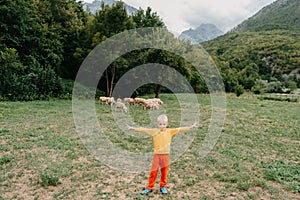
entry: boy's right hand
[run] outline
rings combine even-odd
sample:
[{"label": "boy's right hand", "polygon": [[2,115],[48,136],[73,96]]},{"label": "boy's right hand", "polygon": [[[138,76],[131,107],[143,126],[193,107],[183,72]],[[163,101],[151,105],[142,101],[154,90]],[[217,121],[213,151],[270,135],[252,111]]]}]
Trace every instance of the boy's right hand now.
[{"label": "boy's right hand", "polygon": [[127,125],[128,129],[130,130],[134,130],[134,127]]},{"label": "boy's right hand", "polygon": [[195,123],[189,127],[192,129],[197,128],[199,126],[197,122],[193,122]]}]

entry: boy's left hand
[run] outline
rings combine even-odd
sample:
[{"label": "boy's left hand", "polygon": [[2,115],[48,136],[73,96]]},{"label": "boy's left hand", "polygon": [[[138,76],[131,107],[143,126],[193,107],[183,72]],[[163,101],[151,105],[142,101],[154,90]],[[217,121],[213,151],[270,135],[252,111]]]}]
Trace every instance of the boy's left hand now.
[{"label": "boy's left hand", "polygon": [[192,129],[193,129],[198,127],[198,123],[197,122],[193,122],[195,123],[189,127]]}]

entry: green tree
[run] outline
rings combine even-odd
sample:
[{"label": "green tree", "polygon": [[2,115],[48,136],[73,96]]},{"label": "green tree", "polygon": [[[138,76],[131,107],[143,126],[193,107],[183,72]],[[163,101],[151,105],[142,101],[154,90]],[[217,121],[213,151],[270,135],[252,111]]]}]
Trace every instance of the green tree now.
[{"label": "green tree", "polygon": [[137,28],[146,27],[165,27],[164,23],[162,21],[159,17],[156,12],[152,12],[152,9],[149,7],[148,7],[145,12],[144,10],[140,8],[136,13],[132,15],[132,18],[135,23],[135,25]]},{"label": "green tree", "polygon": [[119,1],[112,5],[113,6],[105,5],[103,2],[99,11],[97,11],[95,15],[90,28],[94,38],[95,33],[96,34],[100,34],[101,36],[102,37],[107,38],[124,31],[125,30],[133,29],[134,28],[134,24],[132,20],[128,15],[125,7],[123,2]]},{"label": "green tree", "polygon": [[58,68],[62,60],[62,46],[60,42],[53,38],[48,38],[51,34],[48,27],[39,16],[38,13],[37,8],[33,0],[19,0],[15,1],[1,0],[0,12],[2,13],[0,17],[0,53],[1,57],[0,60],[1,72],[0,76],[1,82],[1,95],[4,99],[13,100],[32,100],[51,97],[59,95],[62,89],[61,79],[56,74],[54,70]]},{"label": "green tree", "polygon": [[43,23],[42,18],[39,17],[38,12],[35,5],[33,0],[21,0],[15,1],[5,0],[1,0],[0,12],[2,13],[0,17],[0,37],[1,43],[4,43],[7,47],[16,49],[20,57],[21,61],[24,65],[30,65],[32,62],[32,58],[36,59],[42,66],[49,65],[56,69],[60,64],[63,58],[62,53],[62,45],[60,41],[58,41],[56,37],[49,37],[53,34],[49,32],[48,25]]},{"label": "green tree", "polygon": [[[192,75],[190,68],[187,67],[187,63],[186,62],[181,56],[175,55],[171,52],[159,49],[149,49],[146,60],[147,63],[159,63],[173,68],[181,74],[183,75],[189,80],[191,79]],[[169,80],[173,80],[174,74],[173,76],[172,71],[162,71],[160,72],[156,72],[161,78],[162,79]],[[161,91],[161,85],[157,84],[154,90],[155,94],[155,98],[159,98],[158,97]],[[174,44],[176,40],[174,39]],[[171,36],[166,36],[169,37]]]},{"label": "green tree", "polygon": [[274,81],[269,83],[268,82],[267,88],[267,92],[270,93],[282,93],[283,91],[283,83],[279,81]]},{"label": "green tree", "polygon": [[[118,2],[112,5],[111,7],[102,3],[101,8],[96,14],[94,18],[90,27],[90,32],[94,32],[91,46],[93,47],[97,45],[102,41],[114,35],[127,30],[134,28],[134,24],[132,20],[128,15],[125,7],[123,2]],[[127,66],[125,63],[127,62],[124,58],[118,59],[109,66],[104,73],[104,77],[100,78],[101,82],[105,81],[107,95],[111,97],[112,93],[115,81],[120,77],[120,73],[125,66]],[[108,56],[111,56],[109,50],[107,50]]]},{"label": "green tree", "polygon": [[258,73],[258,67],[255,63],[251,63],[251,64],[247,66],[239,72],[238,77],[239,75],[239,83],[246,89],[251,89],[254,85],[256,80],[260,78],[259,74]]},{"label": "green tree", "polygon": [[[110,6],[103,4],[101,5],[101,9],[95,15],[89,27],[89,32],[91,36],[92,34],[91,47],[93,48],[101,42],[110,37],[118,33],[123,32],[127,30],[135,28],[150,27],[163,27],[164,25],[157,15],[149,8],[145,11],[141,9],[135,14],[133,16],[129,16],[126,11],[126,9],[123,2],[118,2]],[[149,62],[149,57],[151,50],[144,50],[140,49],[129,53],[114,61],[106,70],[100,80],[102,89],[106,90],[107,95],[111,97],[115,82],[120,78],[122,74],[132,67]],[[138,43],[140,41],[131,41],[134,43]],[[111,52],[107,52],[108,56],[110,56]],[[116,45],[122,45],[118,43],[116,40]],[[105,88],[102,86],[105,85]]]},{"label": "green tree", "polygon": [[238,83],[237,71],[234,69],[229,69],[226,71],[221,72],[221,73],[223,80],[225,88],[225,91],[228,92],[234,92],[235,90],[235,88]]},{"label": "green tree", "polygon": [[[75,78],[78,70],[83,59],[87,54],[85,50],[87,48],[87,44],[88,40],[86,36],[85,32],[88,16],[86,12],[85,12],[81,3],[74,0],[41,0],[39,1],[35,1],[38,11],[39,17],[43,19],[43,23],[48,27],[50,33],[47,37],[52,41],[56,41],[57,45],[59,43],[62,50],[60,56],[64,58],[61,59],[61,63],[57,63],[56,72],[65,78]],[[50,48],[47,51],[49,56],[53,52]],[[82,53],[80,57],[78,53]]]}]

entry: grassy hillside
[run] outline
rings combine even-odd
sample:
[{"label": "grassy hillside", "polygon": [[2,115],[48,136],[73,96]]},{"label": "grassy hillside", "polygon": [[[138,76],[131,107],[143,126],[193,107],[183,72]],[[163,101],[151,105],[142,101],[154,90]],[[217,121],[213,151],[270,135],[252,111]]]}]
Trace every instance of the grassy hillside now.
[{"label": "grassy hillside", "polygon": [[203,47],[212,55],[217,56],[220,60],[236,62],[241,65],[241,69],[249,63],[254,63],[258,65],[260,70],[260,75],[274,75],[274,71],[278,69],[284,74],[290,74],[294,69],[299,69],[300,63],[300,32],[282,31],[274,31],[250,32],[227,34],[209,42],[202,43]]},{"label": "grassy hillside", "polygon": [[[172,164],[168,180],[168,187],[170,194],[163,199],[296,199],[300,188],[299,181],[300,176],[299,165],[300,160],[299,153],[300,130],[299,119],[300,108],[299,103],[291,103],[276,101],[262,101],[252,96],[242,96],[238,98],[228,95],[227,102],[227,115],[223,131],[213,151],[206,158],[199,158],[198,152],[208,128],[211,112],[209,95],[199,95],[201,113],[200,117],[201,125],[194,140],[183,156]],[[0,199],[141,199],[139,193],[147,182],[148,172],[137,174],[130,174],[109,168],[98,161],[85,148],[76,132],[72,112],[71,101],[58,101],[20,102],[0,102],[0,173]],[[143,144],[151,146],[151,140],[127,140],[121,130],[116,127],[109,106],[100,105],[96,101],[96,107],[98,119],[107,124],[103,129],[107,135],[112,134],[111,141],[126,149],[137,151]],[[166,103],[163,107],[169,113],[171,125],[177,127],[177,102],[175,96],[162,94],[161,98]],[[134,118],[141,124],[149,122],[149,113],[138,106],[131,106],[130,111]],[[155,191],[150,195],[151,199],[162,199],[156,184]]]},{"label": "grassy hillside", "polygon": [[[276,92],[291,91],[300,86],[300,7],[300,0],[278,0],[262,9],[258,13],[246,20],[231,31],[224,35],[208,42],[201,43],[204,47],[213,57],[222,74],[227,92],[234,92],[240,86],[246,89],[258,91]],[[268,81],[263,83],[259,79]],[[256,88],[268,88],[261,90]]]},{"label": "grassy hillside", "polygon": [[253,16],[248,19],[242,23],[232,30],[232,32],[258,31],[275,30],[300,30],[300,0],[278,0],[273,3],[265,7]]},{"label": "grassy hillside", "polygon": [[202,43],[203,46],[212,57],[219,68],[223,77],[226,88],[230,88],[232,83],[237,83],[250,90],[255,84],[257,79],[267,80],[269,82],[273,82],[288,89],[291,82],[299,88],[300,86],[300,31],[278,30],[273,30],[271,31],[251,32],[233,33],[229,33],[207,42]]}]

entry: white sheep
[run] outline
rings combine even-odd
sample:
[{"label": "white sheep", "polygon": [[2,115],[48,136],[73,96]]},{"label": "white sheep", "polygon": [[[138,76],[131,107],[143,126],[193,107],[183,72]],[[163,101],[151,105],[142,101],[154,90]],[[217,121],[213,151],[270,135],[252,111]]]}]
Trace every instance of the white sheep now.
[{"label": "white sheep", "polygon": [[159,105],[163,105],[164,103],[161,99],[157,98],[152,98],[154,99],[150,99],[153,101],[159,104]]},{"label": "white sheep", "polygon": [[155,101],[152,100],[154,99],[149,99],[142,101],[143,108],[144,110],[149,109],[153,110],[158,109],[159,109],[159,104]]},{"label": "white sheep", "polygon": [[118,99],[116,103],[115,104],[116,109],[119,109],[123,112],[127,113],[128,111],[127,107],[126,106],[123,102]]}]

